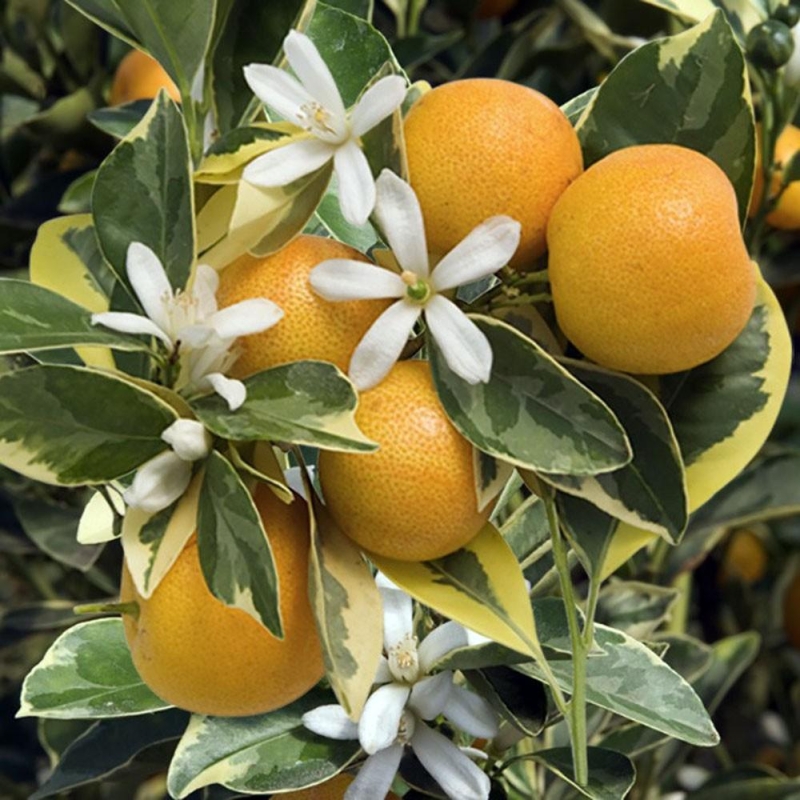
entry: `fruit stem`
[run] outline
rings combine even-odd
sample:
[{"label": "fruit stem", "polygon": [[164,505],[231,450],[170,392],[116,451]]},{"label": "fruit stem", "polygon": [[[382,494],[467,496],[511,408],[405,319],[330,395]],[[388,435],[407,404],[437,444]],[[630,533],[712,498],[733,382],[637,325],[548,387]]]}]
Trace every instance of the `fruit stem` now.
[{"label": "fruit stem", "polygon": [[578,607],[572,583],[567,548],[561,530],[553,492],[549,489],[544,491],[542,497],[545,507],[551,536],[553,556],[558,574],[569,628],[572,649],[573,689],[569,703],[567,721],[572,749],[574,778],[579,787],[588,786],[588,762],[586,700],[587,662],[593,639],[593,621],[600,581],[591,580],[586,620],[581,632]]},{"label": "fruit stem", "polygon": [[73,610],[75,614],[91,614],[108,613],[124,615],[128,615],[138,620],[139,615],[139,604],[133,600],[129,602],[103,603],[84,604],[75,606]]}]

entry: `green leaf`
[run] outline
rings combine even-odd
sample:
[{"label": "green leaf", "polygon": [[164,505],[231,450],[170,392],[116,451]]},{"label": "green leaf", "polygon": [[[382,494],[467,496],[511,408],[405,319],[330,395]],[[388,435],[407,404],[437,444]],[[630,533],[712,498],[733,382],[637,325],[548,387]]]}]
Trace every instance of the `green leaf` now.
[{"label": "green leaf", "polygon": [[576,125],[587,167],[610,153],[627,146],[649,143],[673,143],[697,150],[715,161],[728,176],[736,191],[741,221],[745,220],[750,197],[755,155],[754,119],[744,56],[722,11],[718,10],[688,31],[644,44],[622,59],[601,85]]},{"label": "green leaf", "polygon": [[253,94],[244,79],[243,67],[251,63],[273,64],[281,50],[284,38],[294,24],[296,18],[306,4],[303,0],[291,0],[279,3],[265,3],[259,0],[219,0],[217,11],[217,28],[213,50],[211,73],[211,88],[218,131],[224,134],[235,129],[244,120],[247,111],[253,100]]},{"label": "green leaf", "polygon": [[316,210],[316,217],[332,237],[364,253],[380,243],[380,237],[369,221],[361,226],[353,225],[343,218],[338,195],[338,185],[335,176]]},{"label": "green leaf", "polygon": [[494,358],[490,380],[485,384],[470,385],[449,369],[438,347],[431,347],[431,366],[438,394],[444,408],[456,428],[479,449],[522,468],[556,474],[591,475],[616,469],[627,463],[631,456],[627,438],[619,422],[605,403],[576,380],[538,345],[503,322],[485,317],[473,316],[473,320],[487,337],[492,347]]},{"label": "green leaf", "polygon": [[63,214],[67,214],[88,213],[91,209],[91,194],[93,187],[96,170],[91,170],[82,174],[72,182],[64,193],[58,205],[58,211]]},{"label": "green leaf", "polygon": [[87,115],[88,120],[100,130],[117,139],[122,139],[129,135],[134,128],[139,124],[146,115],[151,105],[151,100],[137,100],[117,106],[97,109]]},{"label": "green leaf", "polygon": [[800,780],[787,778],[776,771],[762,766],[750,765],[742,765],[733,767],[712,775],[698,790],[692,792],[687,796],[694,800],[783,800],[796,800],[800,795]]},{"label": "green leaf", "polygon": [[618,470],[590,477],[558,476],[539,473],[541,478],[562,491],[588,500],[610,515],[659,534],[674,544],[684,532],[688,517],[688,504],[682,459],[667,413],[654,395],[636,380],[586,363],[569,361],[563,362],[574,376],[603,400],[624,424],[633,452],[632,461]]},{"label": "green leaf", "polygon": [[208,459],[198,505],[197,533],[200,562],[208,587],[217,599],[229,606],[243,610],[263,625],[276,637],[284,638],[279,601],[278,578],[270,545],[258,510],[249,491],[229,461],[215,450]]},{"label": "green leaf", "polygon": [[33,479],[56,485],[75,485],[108,482],[128,473],[165,449],[161,434],[177,417],[172,408],[151,393],[111,375],[71,366],[37,366],[0,376],[0,463]]},{"label": "green leaf", "polygon": [[188,723],[189,715],[177,709],[169,709],[160,714],[98,721],[78,737],[67,747],[51,774],[35,793],[31,795],[30,800],[42,800],[87,784],[104,780],[129,764],[134,757],[147,748],[180,738]]},{"label": "green leaf", "polygon": [[372,452],[377,446],[362,434],[353,419],[358,399],[352,385],[335,365],[319,361],[299,361],[265,370],[245,380],[247,400],[233,413],[219,395],[210,395],[193,402],[192,407],[198,417],[212,433],[233,441],[263,440],[284,441],[338,451]]},{"label": "green leaf", "polygon": [[495,666],[472,670],[467,670],[464,674],[467,679],[483,698],[487,700],[503,718],[510,722],[520,731],[530,736],[537,736],[543,730],[547,716],[547,696],[542,684],[505,666]]},{"label": "green leaf", "polygon": [[397,561],[370,554],[370,558],[387,577],[420,602],[498,643],[531,657],[538,654],[537,633],[522,572],[512,551],[494,526],[489,523],[463,548],[443,558],[422,562]]},{"label": "green leaf", "polygon": [[[659,396],[670,417],[685,463],[690,512],[695,511],[732,480],[758,453],[773,427],[785,395],[791,369],[791,341],[784,314],[774,294],[761,277],[758,282],[755,307],[746,327],[735,341],[715,359],[690,371],[662,377]],[[653,534],[626,523],[621,523],[609,548],[602,574],[608,575],[653,539]]]},{"label": "green leaf", "polygon": [[27,281],[0,278],[0,353],[32,352],[78,346],[101,346],[130,351],[148,351],[148,345],[143,339],[109,330],[99,325],[92,325],[90,312],[57,293]]},{"label": "green leaf", "polygon": [[[767,19],[769,15],[766,3],[761,0],[726,0],[722,6],[731,24],[740,40],[744,41],[744,34],[757,24]],[[650,4],[666,10],[683,20],[691,22],[700,22],[719,8],[718,4],[712,0],[643,0]]]},{"label": "green leaf", "polygon": [[253,794],[287,791],[321,783],[338,773],[359,752],[358,742],[324,739],[304,728],[301,719],[303,714],[319,706],[335,702],[330,692],[314,689],[290,705],[268,714],[243,718],[194,716],[171,761],[168,774],[168,789],[171,796],[180,799],[205,786],[216,783],[237,791]]},{"label": "green leaf", "polygon": [[633,764],[626,756],[614,751],[596,747],[588,747],[588,785],[580,787],[574,779],[572,756],[570,748],[562,747],[538,751],[527,758],[542,764],[564,780],[582,795],[593,800],[620,800],[628,794],[634,782],[636,774]]},{"label": "green leaf", "polygon": [[214,0],[183,0],[179,3],[169,0],[113,0],[114,5],[138,41],[160,62],[176,83],[183,98],[188,98],[197,72],[203,63],[212,32],[216,4]]},{"label": "green leaf", "polygon": [[195,255],[194,209],[189,150],[182,116],[176,105],[162,90],[153,102],[144,118],[115,148],[98,169],[92,196],[92,206],[98,240],[103,254],[122,283],[129,287],[125,264],[128,247],[134,241],[141,242],[153,250],[163,265],[174,289],[182,289],[186,286]]},{"label": "green leaf", "polygon": [[21,706],[18,716],[37,716],[66,719],[77,718],[101,718],[138,715],[170,707],[153,694],[140,678],[133,665],[124,634],[122,620],[106,618],[77,624],[60,636],[26,678],[22,688]]},{"label": "green leaf", "polygon": [[118,37],[130,43],[135,45],[135,36],[128,25],[115,0],[67,0],[67,2],[101,27]]},{"label": "green leaf", "polygon": [[[587,699],[590,703],[696,746],[712,746],[718,743],[719,737],[704,706],[692,687],[676,672],[644,645],[620,631],[601,625],[595,625],[596,644],[604,654],[587,659]],[[567,692],[572,692],[572,660],[552,660],[550,666],[560,686]],[[559,626],[565,642],[569,634],[562,601],[557,599],[542,599],[534,602],[534,608],[547,607],[551,613],[559,603],[562,617]],[[540,680],[545,680],[537,665],[531,662],[514,668]]]},{"label": "green leaf", "polygon": [[314,12],[304,31],[313,41],[332,74],[342,97],[345,107],[351,107],[372,78],[389,62],[398,74],[404,74],[395,59],[389,44],[381,33],[366,21],[323,2],[317,2]]},{"label": "green leaf", "polygon": [[337,527],[325,507],[314,498],[312,520],[312,539],[310,573],[310,598],[322,644],[327,676],[340,704],[354,720],[359,717],[373,683],[383,646],[382,631],[382,604],[380,595],[370,570],[359,551]]},{"label": "green leaf", "polygon": [[680,593],[677,589],[638,582],[613,580],[600,593],[597,611],[597,620],[622,631],[639,640],[648,639],[669,616]]},{"label": "green leaf", "polygon": [[608,552],[614,540],[614,536],[618,528],[618,521],[601,510],[595,505],[580,498],[560,493],[557,497],[557,506],[560,522],[574,550],[586,571],[595,580],[600,580]]}]

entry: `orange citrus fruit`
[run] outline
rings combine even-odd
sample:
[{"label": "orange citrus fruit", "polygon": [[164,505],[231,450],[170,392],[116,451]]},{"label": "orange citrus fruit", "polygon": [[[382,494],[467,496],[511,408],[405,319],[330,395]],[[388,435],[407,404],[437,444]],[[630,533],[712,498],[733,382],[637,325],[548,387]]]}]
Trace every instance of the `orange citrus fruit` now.
[{"label": "orange citrus fruit", "polygon": [[[283,800],[343,800],[346,790],[355,779],[352,775],[340,773],[328,781],[308,788],[283,794],[275,795]],[[386,796],[386,800],[401,800],[394,792],[389,792]]]},{"label": "orange citrus fruit", "polygon": [[783,602],[783,620],[785,633],[790,644],[794,647],[800,649],[800,572],[797,572],[788,586],[784,595]]},{"label": "orange citrus fruit", "polygon": [[366,550],[388,558],[416,561],[438,558],[456,550],[475,536],[488,518],[491,507],[478,511],[473,471],[472,445],[458,433],[447,417],[438,399],[428,363],[424,361],[406,361],[396,364],[380,384],[361,395],[356,420],[364,434],[379,444],[379,450],[369,454],[322,452],[319,461],[319,477],[324,497],[332,516],[343,532]]},{"label": "orange citrus fruit", "polygon": [[502,16],[517,4],[517,0],[481,0],[477,7],[475,14],[478,19],[486,19],[497,16]]},{"label": "orange citrus fruit", "polygon": [[689,369],[715,357],[738,336],[751,314],[755,298],[756,276],[740,231],[735,190],[722,170],[706,156],[682,146],[654,144],[629,147],[615,152],[593,165],[566,190],[553,210],[548,227],[549,269],[556,318],[565,335],[590,359],[612,369],[641,374],[665,374]]},{"label": "orange citrus fruit", "polygon": [[547,219],[558,197],[583,170],[582,153],[577,137],[565,115],[549,98],[532,89],[508,81],[492,79],[468,79],[444,84],[424,94],[409,111],[404,124],[410,182],[418,197],[423,212],[428,246],[436,259],[458,244],[473,228],[491,216],[503,214],[516,219],[522,226],[521,243],[510,264],[519,269],[529,268],[544,251]]},{"label": "orange citrus fruit", "polygon": [[279,364],[304,359],[317,359],[330,361],[346,372],[354,349],[375,320],[390,305],[388,300],[360,300],[337,302],[327,301],[314,292],[309,281],[309,274],[316,265],[328,259],[352,259],[367,262],[367,258],[354,249],[331,239],[301,234],[278,252],[262,258],[245,254],[221,271],[217,298],[220,308],[251,298],[262,297],[272,300],[284,311],[284,317],[271,329],[239,339],[240,355],[230,373],[236,377],[243,377]]},{"label": "orange citrus fruit", "polygon": [[719,575],[720,581],[724,583],[734,581],[751,584],[756,582],[763,578],[766,572],[769,560],[767,552],[760,537],[752,531],[747,529],[739,529],[732,534],[725,549]]},{"label": "orange citrus fruit", "polygon": [[125,566],[122,571],[121,602],[137,601],[139,616],[123,615],[125,632],[135,666],[144,682],[162,699],[178,707],[200,714],[235,716],[263,713],[282,707],[306,693],[322,678],[324,670],[321,648],[308,595],[309,534],[306,504],[297,497],[293,503],[286,506],[262,483],[256,491],[255,502],[267,530],[279,580],[280,605],[285,638],[280,640],[244,611],[230,607],[215,598],[208,589],[201,570],[196,537],[192,537],[176,561],[148,600],[139,595]]},{"label": "orange citrus fruit", "polygon": [[180,101],[180,94],[178,88],[159,62],[144,52],[134,49],[129,52],[120,62],[113,79],[109,99],[110,106],[114,106],[142,99],[153,99],[161,88],[165,89],[171,98],[176,101]]},{"label": "orange citrus fruit", "polygon": [[[775,208],[766,217],[767,222],[775,228],[787,230],[800,229],[800,182],[791,182],[782,194]],[[788,164],[794,154],[800,151],[800,128],[790,124],[783,129],[776,142],[775,153],[775,161],[778,167],[773,175],[771,192],[777,193],[782,179],[782,168]],[[762,199],[764,183],[762,169],[760,134],[756,143],[756,168],[749,214],[752,217],[756,215]]]}]

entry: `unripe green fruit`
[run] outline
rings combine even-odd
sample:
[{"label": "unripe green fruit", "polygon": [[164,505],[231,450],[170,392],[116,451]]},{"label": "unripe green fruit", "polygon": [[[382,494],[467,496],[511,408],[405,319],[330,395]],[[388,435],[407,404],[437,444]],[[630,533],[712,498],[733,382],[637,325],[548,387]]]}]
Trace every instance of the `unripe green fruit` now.
[{"label": "unripe green fruit", "polygon": [[800,20],[800,6],[791,4],[789,5],[781,6],[774,11],[772,18],[785,24],[790,28],[793,28]]},{"label": "unripe green fruit", "polygon": [[746,49],[749,59],[755,66],[770,70],[778,69],[788,62],[794,50],[794,42],[791,30],[785,23],[777,20],[771,19],[757,25],[749,32],[746,41]]}]

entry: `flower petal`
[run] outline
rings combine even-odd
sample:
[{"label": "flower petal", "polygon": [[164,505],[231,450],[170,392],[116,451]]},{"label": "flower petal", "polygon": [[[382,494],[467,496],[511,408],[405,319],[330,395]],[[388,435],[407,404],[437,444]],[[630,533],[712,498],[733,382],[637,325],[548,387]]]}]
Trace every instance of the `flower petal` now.
[{"label": "flower petal", "polygon": [[274,66],[263,64],[252,64],[244,66],[244,76],[248,85],[261,102],[271,107],[289,122],[296,124],[302,123],[304,115],[301,108],[312,103],[314,99],[305,87],[301,85],[299,81],[285,71]]},{"label": "flower petal", "polygon": [[490,739],[497,735],[499,729],[497,716],[488,702],[480,696],[461,687],[453,686],[447,705],[443,712],[447,719],[459,729],[475,737]]},{"label": "flower petal", "polygon": [[412,689],[408,705],[415,712],[424,720],[431,720],[443,713],[449,701],[450,694],[453,687],[452,671],[445,671],[436,675],[427,677],[415,683]]},{"label": "flower petal", "polygon": [[453,621],[449,621],[432,630],[420,644],[418,650],[420,661],[420,666],[424,673],[428,673],[433,665],[437,661],[452,650],[467,646],[468,642],[466,629],[461,625]]},{"label": "flower petal", "polygon": [[283,318],[284,314],[283,310],[273,302],[265,298],[252,298],[231,305],[213,314],[208,323],[221,339],[230,339],[253,334],[266,330],[273,326]]},{"label": "flower petal", "polygon": [[403,752],[403,745],[397,744],[379,751],[368,757],[361,767],[355,779],[346,790],[343,800],[375,800],[386,797],[399,767]]},{"label": "flower petal", "polygon": [[337,148],[334,157],[334,167],[338,181],[338,192],[340,207],[345,220],[356,226],[364,225],[375,205],[376,195],[375,182],[366,157],[356,142],[352,138]]},{"label": "flower petal", "polygon": [[198,264],[192,288],[193,295],[197,302],[198,319],[205,320],[217,311],[216,293],[219,285],[219,275],[213,267],[205,264]]},{"label": "flower petal", "polygon": [[417,727],[410,743],[418,759],[447,795],[455,800],[488,800],[490,789],[490,781],[487,775],[454,745],[451,741],[441,734],[420,723]]},{"label": "flower petal", "polygon": [[314,291],[325,299],[331,301],[342,301],[364,299],[399,298],[405,294],[406,286],[397,274],[376,265],[347,259],[330,259],[320,263],[310,271],[309,280]]},{"label": "flower petal", "polygon": [[375,677],[373,683],[376,684],[382,684],[391,682],[394,680],[394,676],[392,675],[388,660],[385,656],[381,655]]},{"label": "flower petal", "polygon": [[383,626],[384,646],[387,653],[395,646],[413,633],[412,626],[413,610],[411,597],[400,589],[379,588],[383,606]]},{"label": "flower petal", "polygon": [[140,242],[132,242],[128,248],[126,256],[126,271],[132,287],[146,315],[160,328],[166,333],[171,334],[168,310],[174,295],[163,265],[152,249]]},{"label": "flower petal", "polygon": [[450,369],[470,384],[488,381],[490,377],[493,355],[490,343],[481,330],[454,304],[441,295],[435,295],[428,302],[425,308],[425,319],[430,332],[441,351]]},{"label": "flower petal", "polygon": [[307,729],[324,737],[340,740],[354,740],[358,738],[358,725],[351,720],[343,708],[337,704],[333,704],[318,707],[302,715],[302,723]]},{"label": "flower petal", "polygon": [[299,78],[305,88],[323,108],[336,116],[343,121],[345,116],[345,108],[338,88],[328,67],[311,39],[306,35],[292,29],[284,39],[283,48],[292,69]]},{"label": "flower petal", "polygon": [[168,507],[184,493],[191,479],[192,469],[190,464],[180,458],[170,449],[151,459],[139,468],[130,487],[123,493],[123,498],[128,506],[140,509],[147,513],[155,513]]},{"label": "flower petal", "polygon": [[381,381],[389,371],[400,355],[421,312],[420,306],[399,299],[380,315],[364,336],[351,357],[348,373],[355,386],[360,390],[367,390]]},{"label": "flower petal", "polygon": [[495,273],[508,262],[516,250],[520,240],[521,226],[516,220],[506,216],[495,216],[478,225],[464,239],[445,255],[432,271],[431,281],[437,292],[457,287]]},{"label": "flower petal", "polygon": [[149,318],[137,314],[126,312],[101,312],[92,314],[90,322],[94,325],[101,325],[110,329],[125,333],[150,335],[156,337],[171,348],[173,343],[169,336],[163,331]]},{"label": "flower petal", "polygon": [[171,446],[176,455],[184,461],[191,462],[199,460],[207,456],[211,448],[212,438],[203,424],[196,420],[190,419],[179,419],[166,428],[161,435],[161,439]]},{"label": "flower petal", "polygon": [[372,85],[361,97],[352,111],[350,117],[351,129],[354,136],[359,137],[366,133],[391,114],[399,107],[405,98],[406,90],[405,80],[401,76],[393,75],[382,78]]},{"label": "flower petal", "polygon": [[315,171],[332,159],[336,147],[314,138],[305,138],[274,149],[256,158],[243,169],[243,179],[257,186],[268,187],[281,187]]},{"label": "flower petal", "polygon": [[360,742],[362,747],[369,755],[392,745],[397,737],[399,725],[410,691],[409,687],[394,683],[390,683],[379,687],[368,699],[365,705],[358,725]]},{"label": "flower petal", "polygon": [[420,206],[415,194],[409,185],[389,170],[384,169],[376,181],[376,193],[375,216],[400,266],[422,277],[428,277],[429,265],[424,225]]},{"label": "flower petal", "polygon": [[233,411],[239,408],[245,402],[247,394],[245,385],[239,380],[229,378],[218,372],[205,375],[204,382],[209,386],[227,402],[229,410]]}]

